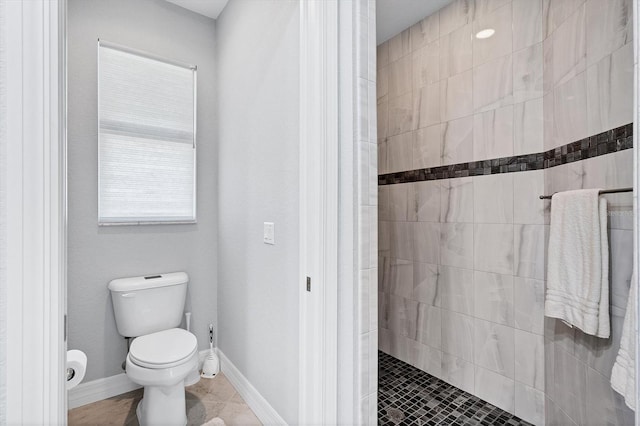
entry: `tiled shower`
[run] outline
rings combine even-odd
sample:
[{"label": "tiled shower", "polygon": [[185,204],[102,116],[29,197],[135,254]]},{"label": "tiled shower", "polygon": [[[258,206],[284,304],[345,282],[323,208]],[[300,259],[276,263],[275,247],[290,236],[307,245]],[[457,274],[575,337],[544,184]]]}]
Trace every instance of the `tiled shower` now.
[{"label": "tiled shower", "polygon": [[[598,339],[543,315],[550,203],[538,196],[571,189],[632,187],[633,183],[633,76],[632,5],[631,0],[457,0],[378,46],[377,73],[379,204],[379,346],[380,350],[526,421],[540,425],[633,424],[633,413],[608,383],[618,349],[632,270],[632,194],[607,195],[611,270],[611,339]],[[495,33],[487,39],[476,38],[480,30],[493,29]]]}]

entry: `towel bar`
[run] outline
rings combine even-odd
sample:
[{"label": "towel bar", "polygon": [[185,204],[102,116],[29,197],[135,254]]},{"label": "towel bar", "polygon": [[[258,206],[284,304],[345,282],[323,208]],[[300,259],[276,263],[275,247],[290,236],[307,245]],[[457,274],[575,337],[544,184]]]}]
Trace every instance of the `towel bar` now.
[{"label": "towel bar", "polygon": [[[598,194],[606,194],[617,193],[630,192],[634,191],[632,187],[628,187],[626,188],[622,188],[605,190],[601,190]],[[554,194],[550,195],[542,195],[538,197],[541,199],[551,199],[553,195]]]}]

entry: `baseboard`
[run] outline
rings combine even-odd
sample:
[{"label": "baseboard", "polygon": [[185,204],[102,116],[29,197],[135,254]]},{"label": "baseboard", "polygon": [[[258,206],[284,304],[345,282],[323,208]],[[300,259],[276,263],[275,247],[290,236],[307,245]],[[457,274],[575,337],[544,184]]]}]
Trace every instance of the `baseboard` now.
[{"label": "baseboard", "polygon": [[265,425],[286,425],[285,421],[269,403],[255,388],[247,379],[233,364],[224,354],[219,348],[217,351],[221,364],[221,370],[259,419]]},{"label": "baseboard", "polygon": [[122,394],[143,387],[129,380],[125,373],[124,373],[80,384],[74,388],[68,391],[68,405],[69,409],[76,408],[91,403]]}]

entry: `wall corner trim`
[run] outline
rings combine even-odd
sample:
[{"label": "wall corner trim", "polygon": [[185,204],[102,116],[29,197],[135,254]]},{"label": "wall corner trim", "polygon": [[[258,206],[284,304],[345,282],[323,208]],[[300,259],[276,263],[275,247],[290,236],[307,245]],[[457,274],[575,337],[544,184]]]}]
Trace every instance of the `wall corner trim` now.
[{"label": "wall corner trim", "polygon": [[229,381],[236,389],[240,395],[254,412],[255,414],[264,425],[286,425],[287,423],[250,382],[224,354],[224,353],[217,348],[217,352],[221,363],[221,370]]},{"label": "wall corner trim", "polygon": [[76,387],[68,391],[68,408],[71,409],[112,397],[141,388],[141,386],[133,382],[127,377],[125,373],[120,374],[80,384]]}]

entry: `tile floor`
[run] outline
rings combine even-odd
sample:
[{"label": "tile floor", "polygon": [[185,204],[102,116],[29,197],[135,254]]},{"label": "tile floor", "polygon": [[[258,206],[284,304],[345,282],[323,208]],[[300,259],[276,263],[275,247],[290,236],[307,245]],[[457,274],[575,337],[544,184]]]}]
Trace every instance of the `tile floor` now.
[{"label": "tile floor", "polygon": [[531,426],[530,424],[484,401],[426,373],[383,352],[379,352],[378,424],[383,425],[417,426],[448,425],[490,425]]},{"label": "tile floor", "polygon": [[[199,426],[216,417],[222,418],[227,426],[239,425],[246,426],[261,425],[259,420],[226,378],[223,373],[219,373],[214,379],[202,379],[196,384],[186,388],[186,398],[188,425]],[[70,410],[68,414],[68,422],[69,426],[80,425],[138,425],[135,411],[138,403],[143,395],[143,389],[131,392]]]}]

